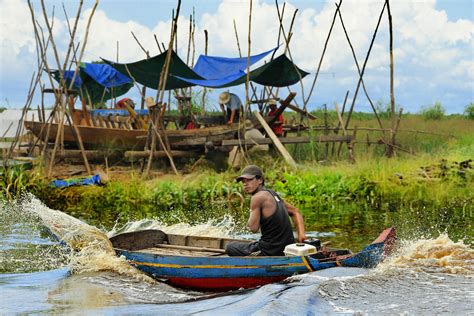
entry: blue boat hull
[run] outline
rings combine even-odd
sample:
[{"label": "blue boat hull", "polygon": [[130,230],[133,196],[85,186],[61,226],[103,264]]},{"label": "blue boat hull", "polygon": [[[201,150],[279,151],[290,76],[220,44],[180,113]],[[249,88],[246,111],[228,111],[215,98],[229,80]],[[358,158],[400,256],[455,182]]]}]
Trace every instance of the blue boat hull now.
[{"label": "blue boat hull", "polygon": [[116,250],[118,255],[123,255],[129,262],[140,270],[158,279],[165,279],[172,285],[200,290],[229,290],[243,288],[249,288],[274,282],[280,281],[290,276],[339,266],[346,267],[357,267],[370,268],[374,267],[383,259],[384,255],[393,243],[395,239],[395,231],[392,227],[382,233],[373,243],[364,248],[361,252],[351,255],[338,256],[322,259],[316,259],[310,256],[264,257],[217,257],[213,256],[199,257],[154,254],[141,251]]}]

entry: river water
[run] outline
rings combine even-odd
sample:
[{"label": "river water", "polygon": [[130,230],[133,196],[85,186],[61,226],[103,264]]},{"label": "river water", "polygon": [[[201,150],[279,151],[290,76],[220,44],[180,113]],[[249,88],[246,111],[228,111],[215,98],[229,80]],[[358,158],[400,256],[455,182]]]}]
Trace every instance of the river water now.
[{"label": "river water", "polygon": [[[88,315],[155,314],[178,315],[196,314],[201,315],[273,315],[366,314],[429,315],[436,314],[463,315],[474,314],[474,249],[460,241],[454,243],[446,233],[435,238],[406,240],[401,238],[398,243],[398,251],[375,269],[335,268],[292,277],[280,283],[272,284],[255,289],[221,293],[204,293],[178,289],[152,279],[128,265],[126,261],[113,255],[107,236],[119,232],[148,228],[157,228],[168,232],[201,235],[228,236],[228,229],[224,226],[205,224],[191,226],[184,224],[166,226],[152,220],[132,222],[108,232],[104,232],[79,220],[47,207],[34,197],[30,196],[11,205],[1,204],[0,216],[0,314],[67,314]],[[48,229],[77,251],[71,251],[49,236]],[[313,236],[326,236],[336,233],[329,232],[309,232]]]}]

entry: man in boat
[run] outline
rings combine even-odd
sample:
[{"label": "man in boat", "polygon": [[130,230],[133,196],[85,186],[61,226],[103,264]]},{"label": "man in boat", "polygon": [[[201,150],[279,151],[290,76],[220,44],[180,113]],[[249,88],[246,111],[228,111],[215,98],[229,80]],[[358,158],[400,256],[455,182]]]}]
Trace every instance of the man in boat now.
[{"label": "man in boat", "polygon": [[277,193],[264,187],[264,175],[262,171],[258,166],[252,165],[248,165],[243,169],[242,174],[235,180],[243,182],[245,192],[252,195],[250,205],[250,214],[248,222],[249,231],[256,232],[260,229],[262,235],[259,241],[251,243],[229,243],[226,248],[226,253],[230,256],[246,256],[251,255],[274,256],[282,256],[285,246],[295,243],[291,223],[289,217],[290,215],[295,224],[298,235],[298,241],[303,242],[306,238],[305,234],[303,217],[298,209],[289,203],[282,200]]},{"label": "man in boat", "polygon": [[227,124],[232,125],[234,123],[239,121],[240,111],[242,107],[242,103],[239,97],[235,94],[228,92],[224,92],[219,95],[219,103],[222,111],[226,119]]},{"label": "man in boat", "polygon": [[[283,136],[283,125],[284,121],[283,114],[281,113],[272,124],[271,128],[277,137],[279,137]],[[268,101],[268,105],[270,110],[268,114],[269,117],[273,117],[276,115],[277,109],[277,102],[275,99],[271,99]]]}]

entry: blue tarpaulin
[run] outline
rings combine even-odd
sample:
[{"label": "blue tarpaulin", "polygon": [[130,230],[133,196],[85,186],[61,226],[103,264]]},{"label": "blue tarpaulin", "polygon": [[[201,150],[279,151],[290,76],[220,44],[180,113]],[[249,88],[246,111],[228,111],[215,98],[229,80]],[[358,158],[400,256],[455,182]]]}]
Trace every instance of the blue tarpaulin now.
[{"label": "blue tarpaulin", "polygon": [[[107,64],[81,63],[79,68],[79,72],[76,76],[73,87],[81,92],[80,96],[82,100],[83,96],[88,102],[92,102],[92,104],[102,103],[109,99],[125,94],[133,85],[132,80],[128,77],[118,71],[114,68]],[[74,73],[74,70],[64,71],[64,77],[68,86],[71,81]],[[58,70],[54,70],[50,72],[59,83],[60,80],[60,74]]]},{"label": "blue tarpaulin", "polygon": [[[212,56],[200,55],[195,66],[194,65],[193,71],[203,78],[210,80],[218,79],[225,80],[233,79],[227,82],[229,82],[234,80],[245,74],[245,71],[248,66],[248,57],[236,58],[231,58]],[[277,47],[270,50],[254,56],[250,56],[250,65],[252,65],[260,60],[278,48]]]},{"label": "blue tarpaulin", "polygon": [[109,88],[119,86],[127,83],[131,83],[133,81],[129,77],[119,72],[114,68],[107,64],[103,64],[83,63],[85,67],[81,67],[87,74],[100,84],[105,87]]},{"label": "blue tarpaulin", "polygon": [[50,185],[51,186],[55,188],[60,188],[73,186],[77,185],[81,186],[86,185],[100,185],[101,183],[100,176],[101,175],[97,174],[89,177],[74,178],[61,180],[62,179],[58,179],[51,182]]},{"label": "blue tarpaulin", "polygon": [[[269,86],[281,87],[288,86],[296,83],[305,77],[308,73],[298,68],[284,53],[278,57],[259,67],[251,71],[249,75],[249,80],[256,83]],[[204,79],[190,79],[182,77],[176,77],[179,79],[194,85],[215,88],[221,88],[233,86],[247,82],[246,81],[246,72],[239,70],[238,72],[230,74],[224,77],[206,80]],[[220,61],[222,68],[224,68],[224,63]]]},{"label": "blue tarpaulin", "polygon": [[[83,71],[98,83],[102,86],[109,88],[118,86],[132,82],[132,80],[128,77],[119,72],[114,68],[107,64],[103,64],[81,63],[80,71]],[[83,82],[78,72],[75,79],[74,86],[78,88],[82,86]],[[71,80],[74,75],[74,70],[69,70],[64,72],[64,78],[70,80]]]},{"label": "blue tarpaulin", "polygon": [[[110,115],[129,116],[129,112],[127,110],[113,109],[94,109],[96,110],[91,110],[91,115],[95,117],[99,116],[104,117],[106,117]],[[148,115],[149,113],[148,109],[135,109],[136,114],[141,116]]]}]

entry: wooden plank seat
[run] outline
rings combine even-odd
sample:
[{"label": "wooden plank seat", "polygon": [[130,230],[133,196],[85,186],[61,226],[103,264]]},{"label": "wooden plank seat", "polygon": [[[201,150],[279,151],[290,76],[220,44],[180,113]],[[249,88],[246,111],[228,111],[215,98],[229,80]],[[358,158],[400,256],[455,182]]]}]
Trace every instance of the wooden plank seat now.
[{"label": "wooden plank seat", "polygon": [[226,254],[200,251],[196,251],[179,249],[157,248],[146,248],[148,249],[138,250],[138,252],[149,253],[155,254],[158,255],[174,255],[193,257],[213,257],[217,256],[221,257],[223,256],[227,256]]}]

